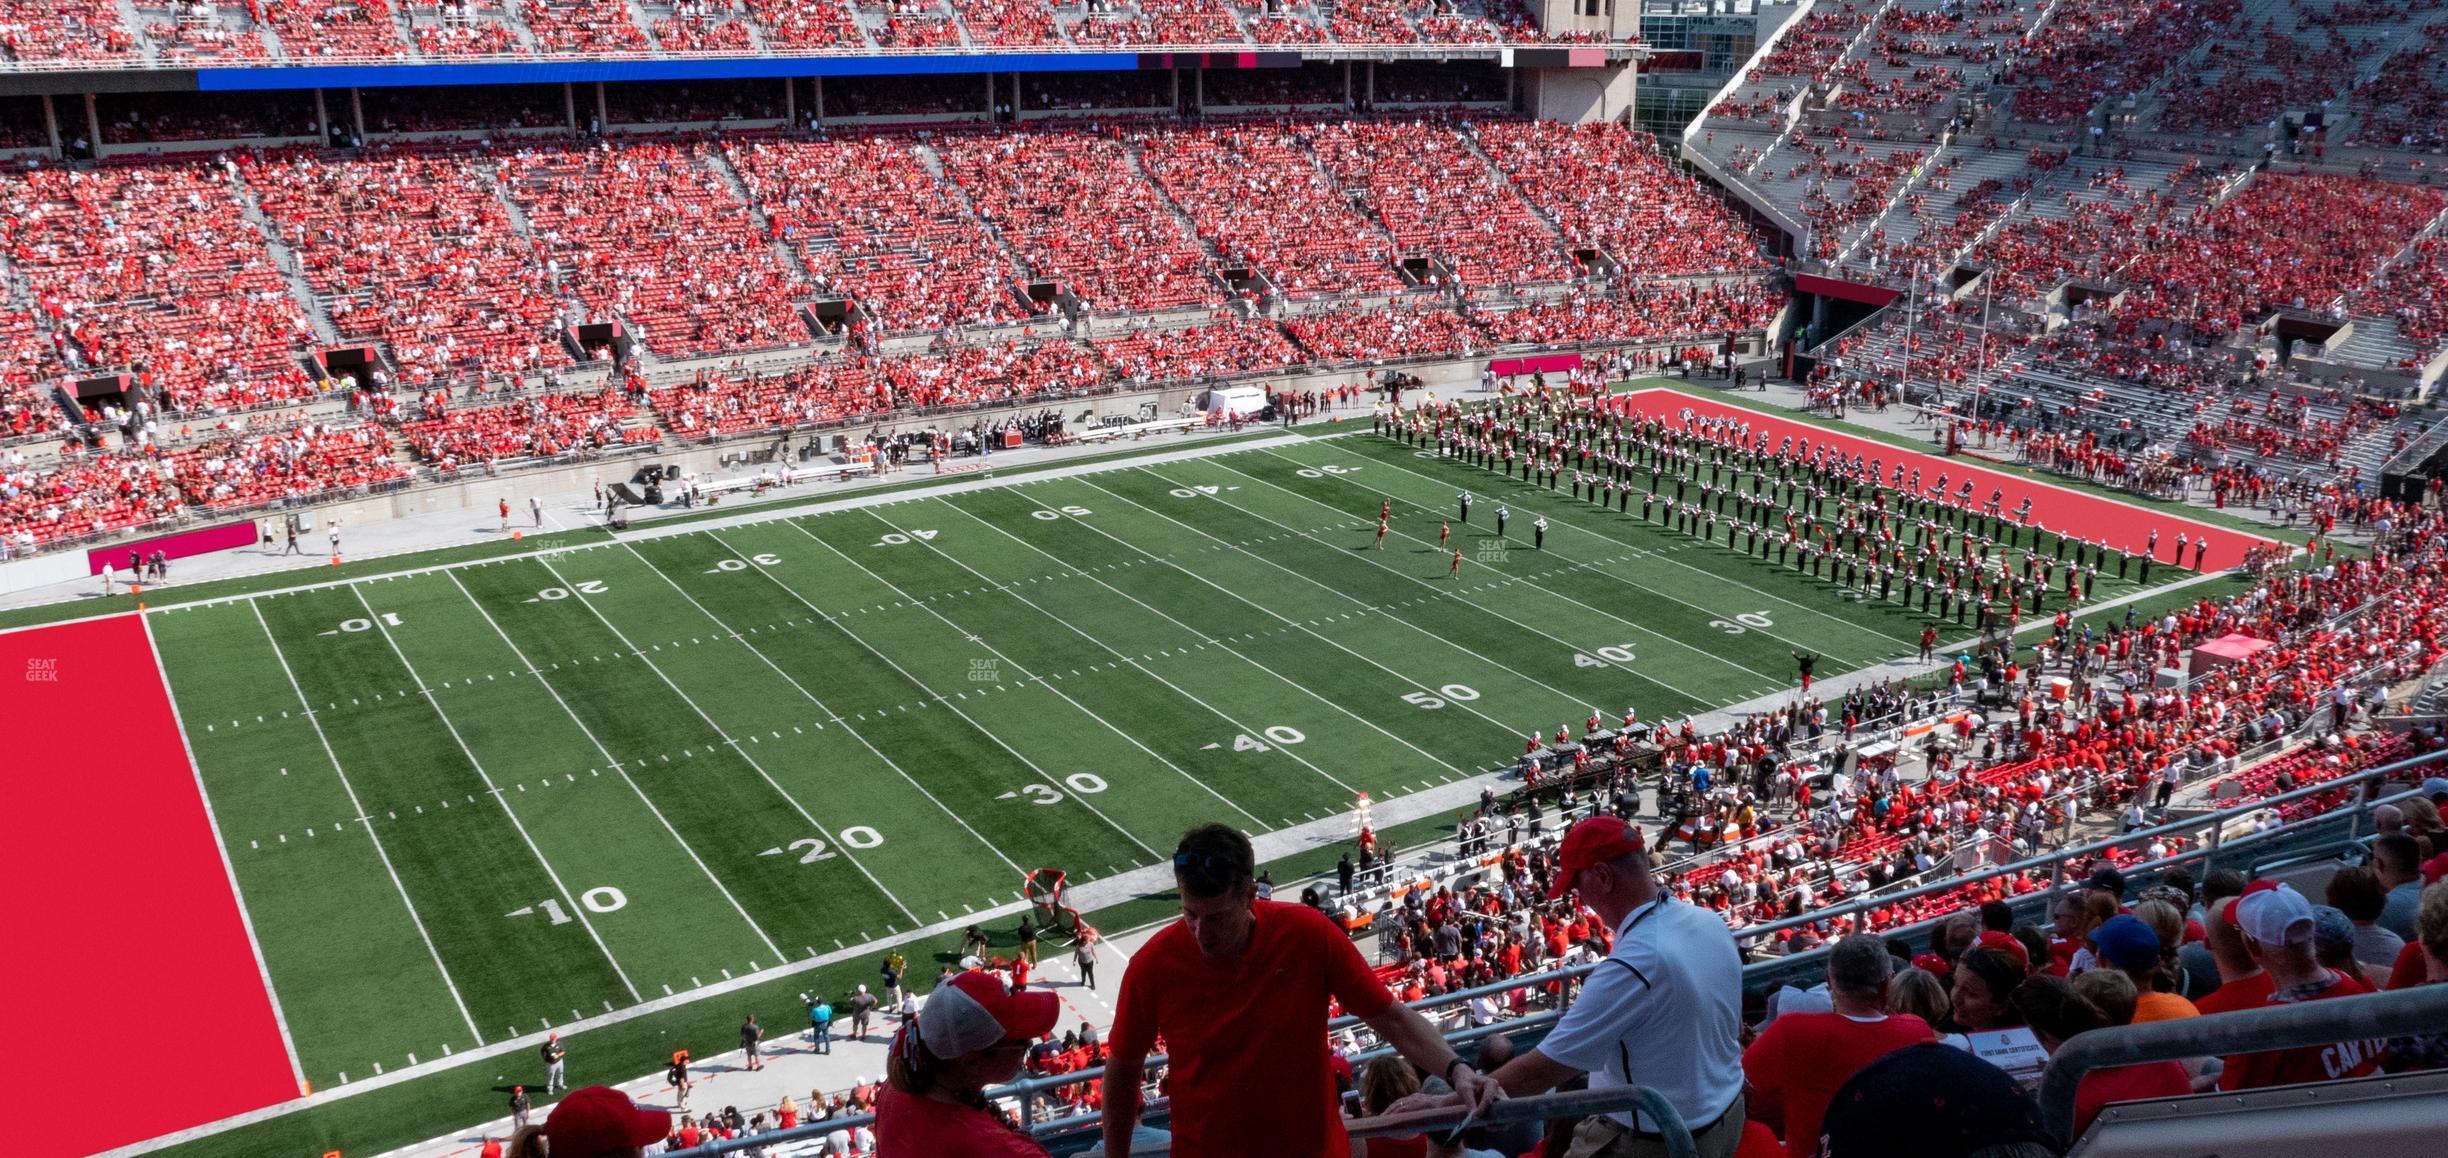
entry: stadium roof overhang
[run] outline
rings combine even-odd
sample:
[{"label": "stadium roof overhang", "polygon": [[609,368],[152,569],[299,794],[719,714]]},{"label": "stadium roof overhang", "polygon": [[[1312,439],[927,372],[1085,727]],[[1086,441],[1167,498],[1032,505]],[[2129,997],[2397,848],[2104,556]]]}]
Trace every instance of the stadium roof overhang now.
[{"label": "stadium roof overhang", "polygon": [[676,56],[540,59],[525,57],[437,62],[391,59],[273,63],[227,68],[29,67],[26,61],[0,65],[0,96],[118,92],[216,92],[608,82],[661,82],[736,79],[1051,72],[1098,72],[1188,68],[1232,69],[1293,68],[1309,62],[1374,61],[1405,62],[1483,61],[1509,68],[1586,68],[1648,58],[1651,49],[1638,43],[1595,45],[1313,45],[1294,50],[1091,52],[1067,51],[935,52],[744,56]]}]

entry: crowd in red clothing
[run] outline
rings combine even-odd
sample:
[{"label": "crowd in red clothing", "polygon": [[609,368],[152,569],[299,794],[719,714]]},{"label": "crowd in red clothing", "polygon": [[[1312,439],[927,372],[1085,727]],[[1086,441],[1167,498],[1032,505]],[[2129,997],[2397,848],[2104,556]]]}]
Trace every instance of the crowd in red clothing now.
[{"label": "crowd in red clothing", "polygon": [[2394,317],[2399,332],[2414,348],[2414,352],[2401,361],[2400,369],[2413,372],[2444,345],[2448,345],[2448,236],[2438,234],[2418,239],[2405,259],[2383,270],[2355,300],[2355,313]]},{"label": "crowd in red clothing", "polygon": [[166,472],[193,505],[209,507],[240,507],[317,495],[333,489],[385,484],[409,478],[409,467],[393,458],[391,435],[386,428],[371,422],[336,424],[305,422],[272,434],[231,437],[172,452],[166,456]]},{"label": "crowd in red clothing", "polygon": [[660,434],[651,428],[630,428],[624,423],[635,411],[624,391],[606,388],[594,393],[555,393],[497,406],[453,409],[446,394],[428,394],[418,403],[416,419],[402,423],[401,432],[413,453],[446,473],[472,465],[531,456],[554,457],[571,451],[658,439]]},{"label": "crowd in red clothing", "polygon": [[1372,236],[1370,222],[1337,193],[1334,182],[1313,162],[1304,146],[1304,123],[1253,121],[1199,129],[1168,129],[1141,137],[1139,156],[1157,187],[1189,214],[1201,239],[1218,250],[1227,265],[1243,264],[1268,278],[1280,292],[1295,299],[1350,292],[1392,292],[1403,287],[1381,239]]},{"label": "crowd in red clothing", "polygon": [[232,190],[235,165],[183,162],[132,168],[22,170],[0,176],[0,240],[52,332],[67,370],[130,368],[165,391],[173,410],[210,410],[305,398],[312,390],[293,354],[314,332]]},{"label": "crowd in red clothing", "polygon": [[669,355],[765,348],[805,343],[811,335],[797,308],[813,293],[752,226],[747,207],[708,166],[702,143],[655,141],[612,146],[566,144],[521,148],[499,160],[499,181],[524,212],[546,258],[547,280],[581,303],[588,316],[567,321],[606,321],[616,311],[651,349]]},{"label": "crowd in red clothing", "polygon": [[1576,126],[1550,121],[1496,120],[1476,125],[1472,136],[1525,199],[1558,224],[1570,249],[1594,248],[1658,277],[1734,271],[1764,266],[1756,237],[1732,208],[1695,178],[1679,172],[1664,154],[1645,139],[1599,123]]},{"label": "crowd in red clothing", "polygon": [[630,17],[628,5],[620,0],[542,0],[521,5],[523,20],[547,52],[611,53],[647,51],[651,46],[646,37]]},{"label": "crowd in red clothing", "polygon": [[776,237],[794,247],[811,270],[819,293],[843,296],[859,304],[882,332],[935,331],[962,325],[991,325],[1020,320],[1025,314],[1007,276],[1000,274],[996,243],[977,218],[961,210],[954,191],[928,171],[910,141],[886,134],[815,140],[759,139],[726,143],[722,152],[762,209]]},{"label": "crowd in red clothing", "polygon": [[2139,299],[2128,306],[2164,316],[2186,318],[2209,330],[2228,333],[2280,306],[2327,313],[2364,285],[2374,270],[2448,207],[2448,191],[2330,174],[2263,172],[2237,196],[2195,214],[2183,234],[2166,239],[2123,272]]},{"label": "crowd in red clothing", "polygon": [[[1431,122],[1350,121],[1313,124],[1308,144],[1327,173],[1381,221],[1401,254],[1435,257],[1461,286],[1560,280],[1572,275],[1550,232],[1503,178],[1480,159],[1457,126]],[[1445,282],[1446,273],[1436,273],[1431,280]]]},{"label": "crowd in red clothing", "polygon": [[2448,100],[2448,40],[2448,24],[2432,22],[2411,49],[2403,48],[2382,67],[2372,69],[2352,95],[2355,141],[2372,145],[2435,152],[2448,142],[2448,119],[2428,114]]},{"label": "crowd in red clothing", "polygon": [[1652,342],[1712,336],[1763,329],[1784,306],[1783,297],[1770,282],[1728,282],[1711,285],[1650,284],[1618,297],[1578,292],[1551,302],[1480,312],[1476,315],[1493,344],[1559,344],[1604,341]]},{"label": "crowd in red clothing", "polygon": [[244,179],[299,261],[342,338],[384,342],[409,386],[533,372],[572,363],[553,331],[557,305],[533,252],[468,157],[437,153],[385,153],[379,150],[341,165],[305,155],[244,164]]},{"label": "crowd in red clothing", "polygon": [[1070,132],[949,137],[936,142],[949,173],[974,203],[980,218],[997,231],[1019,260],[1025,277],[1057,280],[1095,309],[1164,309],[1210,304],[1219,299],[1219,288],[1196,241],[1150,183],[1125,177],[1133,168],[1128,146],[1116,137]]},{"label": "crowd in red clothing", "polygon": [[1997,73],[2000,83],[2015,86],[2014,112],[2023,119],[2058,123],[2075,119],[2103,100],[2138,94],[2174,61],[2214,38],[2243,11],[2242,0],[2147,0],[2061,0],[2052,19],[2025,42]]},{"label": "crowd in red clothing", "polygon": [[0,47],[14,60],[108,59],[132,56],[137,50],[134,37],[124,25],[114,0],[0,0]]}]

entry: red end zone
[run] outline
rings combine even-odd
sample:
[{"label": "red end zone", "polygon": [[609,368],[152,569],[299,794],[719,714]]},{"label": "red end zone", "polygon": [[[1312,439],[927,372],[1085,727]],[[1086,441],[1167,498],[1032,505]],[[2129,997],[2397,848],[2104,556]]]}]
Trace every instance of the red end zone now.
[{"label": "red end zone", "polygon": [[[1991,488],[2002,489],[2009,514],[2029,495],[2033,522],[2131,552],[2141,552],[2154,530],[2160,531],[2159,559],[2169,563],[2178,533],[2210,543],[2200,570],[2211,573],[2241,564],[2246,551],[2268,540],[2166,512],[2134,506],[2081,491],[1981,467],[1972,463],[1851,436],[1739,406],[1662,387],[1616,394],[1615,403],[1632,414],[1651,415],[1674,423],[1685,409],[1705,418],[1727,418],[1748,423],[1754,432],[1836,447],[1847,455],[1860,454],[1892,465],[1906,455],[1926,459],[1924,486],[1934,485],[1937,472],[1949,474],[1951,490],[1966,479],[1975,483],[1975,502],[1984,502]],[[2189,547],[2184,566],[2192,567]]]},{"label": "red end zone", "polygon": [[36,1091],[46,1110],[21,1117],[7,1150],[37,1156],[88,1154],[202,1124],[298,1096],[297,1078],[141,616],[126,615],[0,635],[0,719],[8,720],[9,801],[0,828],[0,878],[9,882],[8,922],[15,949],[0,955],[20,1064],[40,1056],[57,1068],[44,1075],[22,1069],[21,1091]]}]

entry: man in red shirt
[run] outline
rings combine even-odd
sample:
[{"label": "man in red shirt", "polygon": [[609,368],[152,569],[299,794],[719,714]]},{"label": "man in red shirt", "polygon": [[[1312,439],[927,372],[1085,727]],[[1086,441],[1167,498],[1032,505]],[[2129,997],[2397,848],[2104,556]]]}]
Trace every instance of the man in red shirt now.
[{"label": "man in red shirt", "polygon": [[1410,1062],[1446,1079],[1473,1108],[1502,1093],[1461,1059],[1424,1017],[1392,998],[1341,930],[1310,907],[1256,900],[1253,851],[1246,835],[1219,823],[1187,831],[1173,856],[1183,918],[1159,932],[1133,957],[1122,981],[1105,1077],[1104,1151],[1127,1154],[1140,1110],[1144,1060],[1159,1036],[1167,1045],[1174,1152],[1204,1158],[1345,1158],[1350,1148],[1336,1103],[1324,1029],[1330,1001],[1360,1018]]},{"label": "man in red shirt", "polygon": [[2228,897],[2213,903],[2206,915],[2205,941],[2221,978],[2219,987],[2196,1001],[2196,1008],[2205,1015],[2261,1007],[2271,992],[2271,978],[2254,961],[2246,947],[2234,909],[2241,897]]},{"label": "man in red shirt", "polygon": [[[2249,953],[2271,979],[2272,989],[2264,1004],[2275,1005],[2356,995],[2371,992],[2362,981],[2318,965],[2313,946],[2315,918],[2308,901],[2289,886],[2282,885],[2241,896],[2233,907]],[[2369,1039],[2229,1056],[2218,1084],[2221,1091],[2236,1091],[2365,1076],[2378,1071],[2385,1048],[2385,1039]]]},{"label": "man in red shirt", "polygon": [[1918,1016],[1885,1013],[1893,960],[1880,937],[1857,933],[1838,941],[1827,956],[1826,977],[1833,1011],[1785,1013],[1775,1017],[1743,1053],[1742,1064],[1750,1087],[1749,1112],[1753,1119],[1778,1128],[1791,1158],[1807,1158],[1817,1152],[1822,1118],[1834,1090],[1862,1068],[1895,1049],[1936,1039],[1933,1029]]}]

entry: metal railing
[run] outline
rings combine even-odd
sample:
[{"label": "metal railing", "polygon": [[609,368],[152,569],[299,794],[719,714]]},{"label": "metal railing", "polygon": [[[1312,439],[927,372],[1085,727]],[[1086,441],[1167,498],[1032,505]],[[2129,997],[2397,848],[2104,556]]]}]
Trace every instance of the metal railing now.
[{"label": "metal railing", "polygon": [[[1499,1101],[1485,1108],[1475,1120],[1493,1126],[1630,1112],[1645,1114],[1658,1123],[1669,1158],[1697,1158],[1698,1151],[1690,1129],[1673,1105],[1652,1088],[1637,1085],[1567,1091]],[[710,1158],[819,1140],[837,1131],[873,1125],[877,1116],[868,1114],[809,1123],[783,1130],[709,1143],[673,1153],[676,1158]],[[1460,1106],[1350,1120],[1346,1124],[1348,1135],[1355,1140],[1407,1137],[1460,1125],[1468,1115]],[[1158,1141],[1134,1145],[1129,1152],[1133,1156],[1167,1155],[1173,1152],[1170,1142]]]},{"label": "metal railing", "polygon": [[[2227,824],[2268,808],[2329,793],[2375,785],[2418,769],[2448,763],[2448,750],[2399,761],[2186,819],[2124,833],[1895,893],[1859,899],[1792,918],[1732,930],[1739,943],[1750,947],[1779,932],[1825,923],[1865,911],[1964,888],[1979,882],[2046,869],[2062,884],[2065,862],[2123,847],[2142,846],[2166,835],[2200,835],[2196,844],[2170,856],[2123,869],[2129,876],[2209,860],[2255,844],[2267,844],[2340,819],[2338,813],[2325,813],[2233,839],[2222,836]],[[1426,1013],[1544,985],[1573,982],[1595,967],[1596,962],[1520,976],[1411,1003],[1414,1009]],[[1036,1126],[1034,1099],[1054,1089],[1103,1078],[1102,1066],[1064,1074],[1029,1078],[989,1092],[997,1098],[1020,1098],[1023,1122]],[[1561,1010],[1551,1010],[1452,1035],[1456,1039],[1512,1032],[1552,1023]],[[1747,963],[1745,976],[1813,959],[1823,948]],[[1045,1130],[1057,1132],[1095,1119],[1092,1114],[1045,1122]],[[1329,1034],[1358,1025],[1360,1019],[1348,1015],[1329,1021],[1324,1028]],[[1910,931],[1935,922],[1922,921],[1880,931],[1891,935]],[[2359,807],[2411,796],[2409,792],[2357,803]],[[2359,815],[2349,819],[2350,835],[2360,836]],[[1165,1064],[1161,1055],[1146,1059],[1149,1070]]]},{"label": "metal railing", "polygon": [[2075,1037],[2056,1051],[2045,1070],[2039,1097],[2044,1127],[2057,1138],[2071,1143],[2077,1090],[2084,1075],[2097,1069],[2158,1061],[2326,1045],[2337,1042],[2393,1037],[2412,1029],[2448,1026],[2448,986],[2430,985],[2401,990],[2096,1030]]}]

